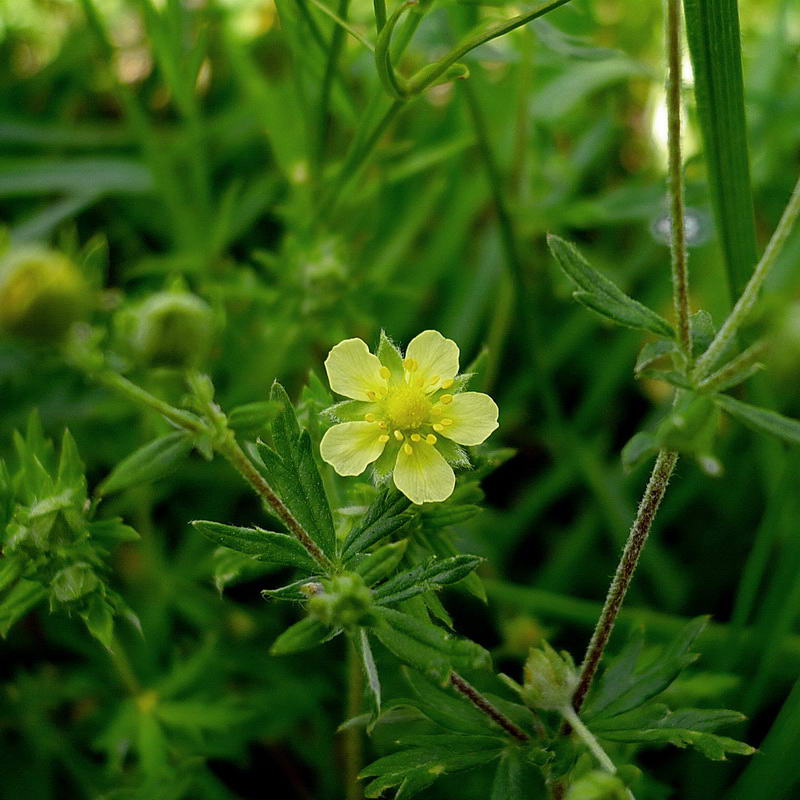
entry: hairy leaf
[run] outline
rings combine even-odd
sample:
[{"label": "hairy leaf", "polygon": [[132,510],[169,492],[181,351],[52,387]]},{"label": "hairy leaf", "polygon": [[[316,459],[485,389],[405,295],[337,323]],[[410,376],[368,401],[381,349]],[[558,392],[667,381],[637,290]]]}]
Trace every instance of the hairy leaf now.
[{"label": "hairy leaf", "polygon": [[754,430],[776,436],[792,444],[800,445],[800,421],[782,415],[774,411],[745,403],[727,395],[716,395],[713,399],[719,407],[738,420]]},{"label": "hairy leaf", "polygon": [[377,588],[374,593],[375,600],[383,604],[395,603],[408,599],[424,592],[436,590],[448,584],[455,583],[470,574],[483,560],[478,556],[461,555],[442,559],[435,557],[409,571],[396,575]]}]

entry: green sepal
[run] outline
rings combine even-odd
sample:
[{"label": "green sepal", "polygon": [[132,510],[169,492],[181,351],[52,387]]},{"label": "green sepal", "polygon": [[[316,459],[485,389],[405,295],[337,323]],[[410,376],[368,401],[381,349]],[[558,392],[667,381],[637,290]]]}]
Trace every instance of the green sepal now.
[{"label": "green sepal", "polygon": [[286,630],[275,640],[269,651],[271,655],[286,655],[310,649],[331,639],[340,633],[340,629],[332,632],[330,628],[318,620],[312,617],[306,617]]}]

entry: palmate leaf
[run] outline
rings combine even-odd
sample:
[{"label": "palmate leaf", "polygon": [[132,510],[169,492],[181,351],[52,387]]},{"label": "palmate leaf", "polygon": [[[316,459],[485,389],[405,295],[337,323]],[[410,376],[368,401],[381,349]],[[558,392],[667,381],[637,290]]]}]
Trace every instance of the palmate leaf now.
[{"label": "palmate leaf", "polygon": [[448,584],[456,583],[468,575],[484,560],[478,556],[460,555],[442,559],[434,557],[412,569],[395,576],[375,589],[374,596],[375,600],[385,605],[399,602],[413,597],[422,593],[437,590]]},{"label": "palmate leaf", "polygon": [[292,404],[282,386],[275,381],[269,400],[281,409],[272,420],[271,430],[274,449],[262,442],[258,444],[258,452],[263,466],[271,483],[284,503],[326,555],[334,557],[336,543],[332,515],[322,481],[313,456],[311,440],[307,431],[301,431]]},{"label": "palmate leaf", "polygon": [[671,339],[675,336],[674,331],[667,321],[655,312],[622,292],[614,283],[591,267],[574,246],[560,238],[551,234],[548,238],[549,248],[561,268],[567,276],[578,288],[572,295],[576,300],[602,316],[624,326],[646,331]]},{"label": "palmate leaf", "polygon": [[592,723],[591,730],[602,739],[619,742],[649,744],[670,744],[680,747],[692,747],[711,760],[725,760],[727,754],[750,755],[755,752],[754,748],[742,742],[712,733],[717,728],[741,722],[745,717],[735,711],[720,709],[684,709],[673,711],[663,704],[652,703],[623,714]]},{"label": "palmate leaf", "polygon": [[387,790],[398,787],[395,800],[412,797],[429,786],[443,774],[469,769],[492,761],[499,757],[508,745],[507,740],[499,737],[480,735],[439,734],[435,735],[418,735],[407,741],[400,740],[399,744],[411,745],[404,749],[379,759],[368,766],[360,774],[360,778],[374,778],[365,788],[365,796],[369,798],[380,797]]},{"label": "palmate leaf", "polygon": [[261,529],[233,526],[211,521],[198,520],[191,523],[195,528],[214,543],[245,554],[256,560],[282,566],[292,566],[312,571],[317,567],[316,563],[302,545],[293,536]]},{"label": "palmate leaf", "polygon": [[373,629],[376,636],[385,647],[403,662],[419,670],[430,677],[443,683],[448,680],[451,670],[464,670],[487,669],[491,667],[491,656],[483,647],[467,639],[456,637],[437,626],[402,612],[377,605],[374,611],[380,623]]},{"label": "palmate leaf", "polygon": [[708,617],[699,617],[689,623],[656,659],[641,665],[644,644],[641,632],[636,632],[629,643],[607,669],[585,707],[581,717],[590,725],[599,720],[604,720],[640,707],[662,692],[676,679],[680,672],[696,660],[698,656],[689,650],[708,622]]},{"label": "palmate leaf", "polygon": [[410,501],[394,487],[383,489],[367,510],[362,519],[350,532],[344,542],[342,553],[343,558],[347,561],[368,548],[382,539],[400,530],[409,521],[410,516],[406,513],[411,505]]}]

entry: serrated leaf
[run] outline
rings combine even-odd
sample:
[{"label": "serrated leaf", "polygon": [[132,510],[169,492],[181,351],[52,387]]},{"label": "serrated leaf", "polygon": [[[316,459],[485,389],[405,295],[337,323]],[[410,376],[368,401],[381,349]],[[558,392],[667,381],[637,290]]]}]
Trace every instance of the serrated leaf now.
[{"label": "serrated leaf", "polygon": [[355,525],[346,538],[342,550],[342,557],[346,562],[358,553],[362,552],[384,538],[400,530],[409,521],[410,516],[406,513],[411,504],[409,500],[393,487],[382,490],[367,510],[359,524]]},{"label": "serrated leaf", "polygon": [[579,288],[573,294],[574,298],[595,312],[624,326],[647,331],[669,338],[674,339],[675,334],[668,322],[655,312],[627,295],[610,280],[592,268],[574,246],[560,238],[551,234],[548,238],[548,244],[553,255],[564,272]]},{"label": "serrated leaf", "polygon": [[718,728],[742,721],[744,716],[735,711],[720,709],[684,709],[673,711],[660,704],[649,704],[626,713],[590,724],[592,731],[601,738],[612,741],[632,743],[655,743],[672,744],[679,747],[692,747],[712,760],[724,760],[727,753],[749,755],[756,751],[748,745],[730,738],[711,733]]},{"label": "serrated leaf", "polygon": [[317,646],[332,637],[330,629],[318,620],[312,617],[306,617],[283,632],[275,641],[269,650],[271,655],[284,655],[304,651]]},{"label": "serrated leaf", "polygon": [[609,718],[642,706],[668,687],[683,669],[695,661],[697,656],[689,651],[691,646],[708,623],[708,617],[699,617],[687,624],[672,642],[666,646],[658,658],[640,667],[643,644],[641,632],[634,634],[629,643],[607,669],[585,707],[582,716],[587,722]]},{"label": "serrated leaf", "polygon": [[322,481],[313,456],[311,440],[307,431],[301,431],[292,405],[283,387],[275,381],[272,388],[270,400],[281,408],[272,423],[271,428],[274,450],[260,441],[258,452],[268,477],[281,499],[312,538],[329,557],[334,556],[336,543],[332,516]]},{"label": "serrated leaf", "polygon": [[800,445],[800,421],[785,416],[771,410],[751,405],[735,399],[727,395],[716,395],[712,398],[718,406],[733,417],[754,430],[776,436],[791,444]]},{"label": "serrated leaf", "polygon": [[316,563],[306,550],[293,536],[261,529],[233,526],[211,521],[198,520],[191,523],[193,527],[214,543],[245,554],[256,560],[282,566],[292,566],[312,571],[317,567]]},{"label": "serrated leaf", "polygon": [[378,581],[383,579],[395,569],[402,559],[408,546],[408,538],[396,542],[384,545],[368,555],[355,565],[355,571],[361,575],[367,585],[371,586]]},{"label": "serrated leaf", "polygon": [[174,432],[154,440],[139,448],[120,462],[97,488],[97,493],[102,496],[114,493],[138,484],[155,481],[168,475],[176,466],[192,449],[193,443],[186,433]]},{"label": "serrated leaf", "polygon": [[374,590],[374,599],[383,604],[395,603],[408,599],[424,592],[433,591],[461,580],[477,568],[483,559],[477,556],[461,555],[442,559],[435,557],[409,571],[395,576]]},{"label": "serrated leaf", "polygon": [[374,611],[381,623],[374,630],[376,637],[401,661],[442,682],[448,680],[451,669],[462,670],[487,669],[491,667],[491,656],[483,647],[467,639],[459,638],[430,623],[396,610],[378,605]]}]

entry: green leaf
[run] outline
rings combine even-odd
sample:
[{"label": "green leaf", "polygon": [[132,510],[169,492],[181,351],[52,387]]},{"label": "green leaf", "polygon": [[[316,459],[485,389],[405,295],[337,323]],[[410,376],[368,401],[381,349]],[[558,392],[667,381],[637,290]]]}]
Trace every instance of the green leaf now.
[{"label": "green leaf", "polygon": [[380,758],[361,771],[360,778],[376,778],[365,787],[365,796],[369,798],[379,797],[389,789],[399,787],[395,799],[409,798],[430,785],[443,774],[472,768],[489,762],[497,758],[507,744],[501,739],[489,736],[440,735],[435,736],[425,735],[414,737],[410,747]]},{"label": "green leaf", "polygon": [[408,544],[408,538],[396,542],[384,545],[366,557],[356,565],[355,571],[361,575],[367,585],[371,586],[378,581],[381,580],[394,570],[403,558]]},{"label": "green leaf", "polygon": [[638,356],[634,369],[635,376],[639,377],[643,371],[648,369],[655,363],[666,356],[680,352],[675,341],[661,339],[648,342],[644,345]]},{"label": "green leaf", "polygon": [[198,520],[191,523],[195,528],[214,543],[245,554],[256,560],[283,566],[292,566],[312,571],[316,568],[316,563],[306,550],[293,536],[261,529],[232,526],[210,521]]},{"label": "green leaf", "polygon": [[552,234],[548,238],[548,244],[560,267],[579,289],[572,294],[574,298],[595,312],[622,325],[636,329],[648,331],[673,340],[675,333],[669,323],[656,313],[624,293],[611,281],[592,268],[573,245]]},{"label": "green leaf", "polygon": [[39,584],[29,580],[20,580],[0,602],[0,635],[5,637],[13,625],[43,600],[48,595],[48,590]]},{"label": "green leaf", "polygon": [[634,469],[656,453],[658,449],[658,443],[655,437],[652,433],[642,431],[636,433],[626,444],[623,448],[621,453],[621,457],[624,469],[627,471]]},{"label": "green leaf", "polygon": [[691,646],[708,623],[708,617],[698,617],[689,623],[656,659],[640,666],[643,644],[642,632],[637,632],[621,653],[606,670],[596,689],[591,695],[582,715],[586,722],[609,718],[639,707],[666,689],[685,668],[697,659],[697,655],[690,652]]},{"label": "green leaf", "polygon": [[191,439],[184,432],[174,432],[154,440],[139,448],[120,462],[97,488],[98,495],[102,496],[114,493],[138,484],[155,481],[169,474],[175,467],[190,451],[193,445]]},{"label": "green leaf", "polygon": [[88,630],[109,651],[113,651],[114,613],[112,608],[101,596],[95,595],[91,600],[87,608],[81,615]]},{"label": "green leaf", "polygon": [[358,629],[357,633],[353,638],[353,642],[361,658],[362,663],[367,681],[367,685],[369,689],[375,705],[375,713],[379,715],[381,707],[381,687],[380,680],[373,656],[366,629],[362,627]]},{"label": "green leaf", "polygon": [[741,293],[758,259],[748,152],[737,0],[684,0],[686,30],[694,77],[694,88],[714,213],[729,278],[730,287],[736,296]]},{"label": "green leaf", "polygon": [[462,670],[485,669],[491,668],[491,656],[485,649],[470,640],[459,638],[430,623],[396,610],[377,605],[375,613],[381,623],[375,629],[375,634],[385,647],[403,662],[442,682],[448,680],[451,669]]},{"label": "green leaf", "polygon": [[374,590],[374,599],[383,604],[395,603],[408,599],[424,592],[433,591],[463,579],[475,569],[483,559],[477,556],[460,555],[442,559],[435,557],[409,571],[395,576]]},{"label": "green leaf", "polygon": [[258,452],[269,479],[280,497],[292,513],[327,556],[334,557],[336,544],[332,516],[321,478],[313,455],[310,437],[307,431],[301,431],[292,404],[282,386],[276,381],[272,388],[270,400],[281,408],[274,419],[271,428],[274,450],[260,441]]},{"label": "green leaf", "polygon": [[262,590],[261,594],[264,599],[269,601],[273,599],[300,602],[306,602],[309,598],[308,594],[302,591],[302,587],[310,583],[319,582],[320,576],[307,576],[298,580],[279,588]]},{"label": "green leaf", "polygon": [[713,400],[720,408],[738,420],[754,430],[776,436],[792,444],[800,445],[800,421],[782,415],[774,411],[745,403],[727,395],[714,395]]},{"label": "green leaf", "polygon": [[[312,617],[306,617],[283,632],[275,641],[270,649],[270,655],[286,655],[311,649],[333,637],[329,628],[318,620]],[[338,631],[333,634],[337,635]]]},{"label": "green leaf", "polygon": [[727,753],[749,755],[755,752],[754,748],[736,740],[711,733],[714,729],[742,721],[744,716],[735,711],[720,709],[684,709],[673,711],[660,704],[650,704],[624,714],[591,724],[592,731],[601,738],[611,741],[633,743],[651,743],[672,744],[679,747],[692,747],[708,758],[714,760],[724,760]]},{"label": "green leaf", "polygon": [[227,415],[229,426],[242,435],[260,435],[272,421],[280,410],[280,406],[271,401],[258,401],[234,407]]},{"label": "green leaf", "polygon": [[525,775],[525,764],[519,748],[515,747],[505,750],[499,760],[492,785],[492,791],[490,800],[526,800],[530,795],[530,783],[529,776]]},{"label": "green leaf", "polygon": [[409,500],[397,490],[392,487],[382,490],[367,510],[359,524],[355,525],[346,538],[343,547],[342,556],[346,563],[354,556],[370,547],[377,542],[401,529],[409,521],[410,516],[405,513],[409,508],[411,504]]}]

